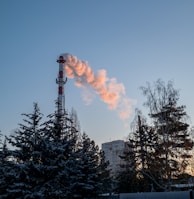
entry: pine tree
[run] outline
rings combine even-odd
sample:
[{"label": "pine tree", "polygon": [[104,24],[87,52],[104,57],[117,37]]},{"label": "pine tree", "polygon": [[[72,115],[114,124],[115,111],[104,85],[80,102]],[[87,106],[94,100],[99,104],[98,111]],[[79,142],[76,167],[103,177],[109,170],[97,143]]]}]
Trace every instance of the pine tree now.
[{"label": "pine tree", "polygon": [[74,196],[81,198],[96,196],[102,191],[103,183],[104,180],[108,180],[109,175],[108,172],[107,168],[107,164],[108,163],[104,162],[103,156],[99,150],[98,146],[97,146],[93,140],[92,140],[84,133],[82,136],[82,144],[77,154],[77,178],[74,182],[73,191],[74,189]]},{"label": "pine tree", "polygon": [[188,164],[188,160],[192,156],[188,153],[193,147],[193,143],[190,137],[189,130],[188,132],[189,125],[186,123],[187,115],[185,111],[185,106],[178,106],[177,103],[179,99],[179,94],[178,90],[174,89],[172,82],[168,82],[166,86],[163,81],[159,80],[155,83],[152,89],[149,83],[146,87],[142,87],[143,93],[147,98],[145,105],[149,108],[150,112],[149,115],[153,122],[153,127],[156,135],[157,135],[153,153],[154,160],[154,164],[151,165],[160,182],[164,189],[170,189],[170,185],[172,184],[172,180],[176,178],[181,172],[184,172]]},{"label": "pine tree", "polygon": [[44,139],[42,143],[42,151],[41,162],[44,171],[46,175],[46,178],[44,178],[44,181],[38,191],[46,198],[72,198],[72,189],[71,178],[75,178],[73,177],[76,176],[76,169],[75,171],[76,163],[76,157],[75,155],[77,150],[78,144],[78,134],[79,134],[72,121],[69,116],[65,113],[64,115],[59,115],[55,114],[53,115],[49,115],[49,119],[44,125],[44,130],[43,135]]},{"label": "pine tree", "polygon": [[137,166],[136,155],[134,149],[136,148],[132,145],[135,143],[129,142],[127,143],[128,149],[123,152],[123,156],[122,154],[120,157],[124,162],[124,164],[120,165],[121,169],[116,178],[116,184],[117,182],[116,188],[116,192],[120,193],[124,193],[135,192],[139,191],[138,186],[137,170]]},{"label": "pine tree", "polygon": [[65,113],[64,115],[53,114],[48,116],[48,120],[42,124],[41,121],[42,115],[39,111],[38,105],[34,103],[34,110],[32,114],[23,114],[25,117],[24,124],[19,124],[19,129],[7,139],[13,150],[6,151],[4,146],[4,151],[0,153],[1,160],[4,160],[5,164],[1,161],[0,166],[5,165],[6,168],[0,167],[1,184],[0,189],[1,197],[6,199],[9,198],[25,199],[40,198],[54,198],[52,199],[65,198],[70,199],[78,197],[92,196],[97,195],[102,188],[103,183],[101,179],[106,179],[108,174],[105,170],[107,164],[103,160],[103,156],[100,152],[98,146],[84,133],[80,141],[80,132],[76,129],[77,125],[73,118]]},{"label": "pine tree", "polygon": [[[2,198],[6,198],[7,196],[6,191],[6,189],[9,185],[9,181],[12,179],[9,179],[6,175],[9,171],[9,166],[8,155],[8,151],[6,141],[6,137],[3,142],[1,138],[0,141],[0,194]],[[2,136],[0,133],[0,137]]]},{"label": "pine tree", "polygon": [[184,173],[186,168],[188,164],[188,160],[192,157],[189,153],[193,146],[193,143],[190,137],[188,130],[189,125],[185,122],[184,118],[186,117],[186,112],[184,111],[185,107],[176,105],[176,100],[170,98],[168,103],[162,108],[160,112],[150,115],[154,120],[156,128],[157,128],[157,132],[160,138],[157,146],[155,156],[158,157],[158,164],[162,165],[160,173],[162,170],[163,178],[166,182],[167,186],[171,185],[173,179],[176,179],[179,174]]},{"label": "pine tree", "polygon": [[[156,183],[155,174],[153,168],[153,162],[155,161],[153,153],[154,153],[154,147],[157,139],[157,135],[155,133],[154,129],[147,124],[146,119],[142,114],[140,110],[136,110],[135,118],[132,124],[132,133],[130,133],[129,140],[127,144],[128,148],[121,157],[125,162],[125,164],[120,166],[124,167],[124,170],[119,174],[119,186],[121,190],[126,192],[127,190],[130,192],[139,190],[137,191],[150,191],[150,187],[147,185],[152,183]],[[129,183],[127,188],[125,187],[125,183]],[[135,181],[135,186],[134,184]]]},{"label": "pine tree", "polygon": [[106,161],[105,155],[104,151],[100,150],[99,155],[99,159],[100,159],[99,163],[98,174],[99,180],[97,181],[101,183],[99,187],[99,191],[102,193],[111,193],[113,192],[112,187],[112,178],[110,176],[110,169],[108,169],[109,163],[110,162]]},{"label": "pine tree", "polygon": [[34,104],[34,112],[31,114],[22,114],[27,118],[23,119],[25,124],[19,124],[20,128],[12,135],[7,139],[14,149],[15,150],[10,151],[10,156],[12,161],[8,161],[11,166],[6,174],[6,178],[9,182],[9,185],[6,189],[7,198],[71,198],[72,189],[71,191],[70,177],[72,179],[71,171],[74,170],[74,176],[76,176],[76,170],[74,169],[76,158],[75,156],[77,148],[78,138],[78,132],[70,119],[66,114],[62,115],[53,114],[48,116],[48,121],[42,124],[40,124],[42,117],[37,104]]},{"label": "pine tree", "polygon": [[31,175],[34,171],[32,165],[39,163],[40,159],[40,140],[42,131],[40,127],[40,123],[42,118],[42,115],[39,110],[38,104],[34,102],[34,110],[32,114],[21,114],[27,118],[23,119],[25,124],[19,124],[19,129],[15,133],[15,134],[10,136],[10,138],[6,138],[11,146],[12,146],[13,150],[9,150],[9,154],[10,160],[8,161],[9,165],[7,173],[5,174],[7,179],[10,180],[9,185],[6,189],[7,194],[9,198],[23,198],[31,195],[34,186],[38,181]]},{"label": "pine tree", "polygon": [[39,108],[37,103],[34,103],[34,110],[32,114],[22,114],[22,115],[27,118],[23,119],[24,123],[25,124],[19,124],[19,129],[15,131],[14,135],[11,135],[8,141],[14,148],[14,153],[12,154],[15,162],[19,163],[28,162],[33,162],[38,161],[38,157],[36,157],[36,153],[35,149],[39,146],[39,138],[41,137],[42,129],[40,128],[41,124],[40,123],[43,116],[40,112]]}]

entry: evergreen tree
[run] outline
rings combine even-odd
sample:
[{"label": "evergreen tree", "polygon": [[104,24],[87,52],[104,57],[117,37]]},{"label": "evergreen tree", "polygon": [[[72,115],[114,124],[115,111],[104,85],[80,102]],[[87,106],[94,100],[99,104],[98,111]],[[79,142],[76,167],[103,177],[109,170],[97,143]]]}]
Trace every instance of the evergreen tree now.
[{"label": "evergreen tree", "polygon": [[0,191],[2,199],[24,199],[22,198],[31,199],[54,198],[52,199],[64,198],[71,199],[79,197],[80,198],[97,195],[102,190],[103,180],[107,180],[108,172],[105,171],[107,164],[103,159],[104,157],[99,150],[98,146],[84,133],[81,141],[80,136],[80,132],[75,128],[77,127],[76,122],[72,116],[57,114],[49,115],[48,119],[45,123],[41,124],[42,115],[39,110],[38,106],[35,102],[34,106],[34,110],[32,114],[23,114],[25,117],[24,124],[19,124],[19,129],[7,139],[13,150],[6,150],[6,141],[3,147],[1,147],[0,156],[1,160],[0,167],[0,174],[1,180]]},{"label": "evergreen tree", "polygon": [[153,89],[148,83],[147,87],[142,87],[143,92],[147,99],[145,105],[149,108],[150,112],[150,116],[153,121],[153,127],[157,135],[156,143],[154,145],[154,151],[153,156],[155,157],[152,166],[160,179],[160,183],[163,184],[163,187],[169,188],[172,183],[172,179],[175,179],[178,174],[185,171],[188,164],[188,159],[192,157],[189,153],[193,146],[193,143],[190,137],[188,129],[189,125],[186,123],[187,115],[185,111],[185,106],[178,106],[177,103],[179,99],[179,94],[177,90],[173,88],[173,82],[168,82],[167,86],[163,81],[159,80],[155,83]]},{"label": "evergreen tree", "polygon": [[42,164],[44,165],[45,169],[44,169],[47,174],[47,178],[41,188],[41,191],[46,198],[72,198],[72,179],[77,175],[76,170],[76,153],[78,145],[78,132],[72,124],[71,119],[67,117],[67,115],[57,117],[59,116],[53,115],[49,121],[45,123],[44,138],[45,140],[43,144],[44,145],[44,149],[42,153]]},{"label": "evergreen tree", "polygon": [[[177,104],[179,97],[178,91],[173,88],[172,82],[170,82],[166,85],[159,79],[155,84],[153,90],[149,84],[147,87],[142,87],[144,93],[147,98],[145,105],[149,107],[150,113],[149,115],[153,122],[150,126],[146,123],[146,119],[142,115],[140,111],[137,111],[133,126],[132,136],[130,136],[128,144],[131,149],[127,154],[125,153],[123,157],[126,161],[128,165],[129,163],[128,159],[135,160],[135,169],[134,169],[137,173],[139,191],[149,191],[154,188],[157,191],[169,189],[174,179],[175,183],[182,172],[183,175],[189,162],[188,161],[191,157],[190,152],[194,146],[188,130],[189,125],[186,123],[187,115],[185,111],[185,106],[177,106]],[[129,178],[126,177],[130,172],[130,170],[127,171],[128,168],[123,172],[127,182]],[[127,167],[129,167],[134,168],[132,164]],[[129,157],[134,155],[134,158]],[[125,179],[125,178],[120,177],[121,179]],[[123,184],[123,181],[119,182]],[[145,187],[144,185],[150,185]]]},{"label": "evergreen tree", "polygon": [[133,143],[130,143],[130,142],[126,145],[128,146],[128,150],[124,151],[123,155],[119,157],[124,160],[124,164],[120,165],[121,166],[121,170],[118,174],[116,178],[117,185],[116,188],[116,192],[120,193],[124,193],[135,192],[139,191],[138,187],[137,168],[137,164],[134,150]]},{"label": "evergreen tree", "polygon": [[49,120],[43,124],[40,124],[42,117],[37,104],[34,104],[34,112],[31,114],[22,114],[25,116],[24,123],[19,125],[20,127],[8,140],[14,149],[9,151],[10,153],[11,161],[8,161],[10,166],[5,168],[9,169],[3,177],[9,182],[9,186],[4,191],[6,192],[5,197],[6,198],[71,198],[72,191],[69,182],[73,168],[76,159],[74,155],[77,149],[77,131],[69,118],[65,115],[58,115],[56,114],[48,116]]},{"label": "evergreen tree", "polygon": [[32,176],[33,170],[32,165],[36,164],[40,162],[40,152],[41,150],[40,145],[41,133],[42,131],[40,127],[40,123],[42,118],[42,115],[39,110],[37,103],[34,103],[34,110],[32,114],[21,114],[27,118],[23,119],[25,124],[19,124],[19,129],[15,133],[15,134],[10,136],[10,138],[6,138],[11,146],[12,146],[13,150],[9,150],[9,159],[7,168],[9,169],[5,174],[5,176],[9,182],[9,186],[6,188],[7,198],[30,198],[31,193],[34,187],[38,180]]},{"label": "evergreen tree", "polygon": [[188,160],[192,157],[189,153],[193,146],[193,143],[188,132],[188,127],[189,125],[185,122],[184,117],[186,116],[186,112],[184,111],[185,107],[183,106],[177,106],[175,100],[169,99],[169,103],[162,108],[160,112],[150,115],[154,120],[157,132],[160,138],[157,146],[155,156],[158,157],[158,163],[163,166],[160,171],[164,180],[165,180],[167,185],[171,185],[173,179],[177,178],[178,175],[185,172],[185,170],[188,164]]},{"label": "evergreen tree", "polygon": [[109,163],[110,162],[106,161],[105,155],[104,151],[100,150],[99,155],[100,160],[99,163],[99,167],[98,172],[99,182],[101,182],[101,187],[99,187],[99,191],[102,193],[111,193],[113,192],[112,187],[112,178],[110,176],[110,169],[108,169]]},{"label": "evergreen tree", "polygon": [[97,196],[97,194],[101,193],[103,185],[103,181],[108,179],[109,176],[107,168],[108,164],[104,161],[104,157],[100,152],[98,147],[93,140],[92,140],[84,133],[82,136],[82,144],[80,149],[77,154],[77,178],[73,188],[75,196],[81,198],[96,196]]},{"label": "evergreen tree", "polygon": [[[0,194],[3,197],[1,198],[5,198],[6,196],[6,189],[9,185],[9,181],[12,179],[6,178],[6,175],[9,171],[8,153],[8,151],[6,143],[6,139],[5,138],[3,142],[2,139],[0,139]],[[1,133],[0,135],[0,138],[2,137]]]},{"label": "evergreen tree", "polygon": [[19,128],[15,132],[13,136],[12,134],[8,140],[9,144],[11,144],[14,149],[13,153],[12,154],[13,157],[15,162],[19,163],[28,162],[34,162],[38,161],[39,157],[37,157],[36,151],[36,147],[40,146],[39,145],[39,138],[41,137],[42,129],[40,128],[41,124],[40,123],[43,115],[41,114],[37,103],[34,103],[34,110],[32,114],[21,114],[26,117],[25,118],[24,120],[23,118],[24,124],[19,124]]},{"label": "evergreen tree", "polygon": [[[146,122],[146,118],[142,114],[140,110],[136,110],[135,118],[132,124],[132,133],[130,133],[129,140],[127,144],[128,148],[121,157],[125,161],[125,165],[121,165],[124,169],[119,176],[119,186],[121,190],[127,192],[127,191],[131,192],[136,191],[150,191],[150,186],[147,184],[152,184],[155,180],[154,169],[153,171],[154,154],[153,156],[155,142],[156,144],[157,136],[152,127],[148,126]],[[128,186],[124,186],[127,184],[128,182]]]}]

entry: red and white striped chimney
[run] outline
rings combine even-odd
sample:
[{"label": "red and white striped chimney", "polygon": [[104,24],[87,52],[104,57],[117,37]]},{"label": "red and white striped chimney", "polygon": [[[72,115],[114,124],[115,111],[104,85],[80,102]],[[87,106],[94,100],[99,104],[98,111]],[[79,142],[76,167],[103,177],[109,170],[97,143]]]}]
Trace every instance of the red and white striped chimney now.
[{"label": "red and white striped chimney", "polygon": [[58,112],[59,116],[62,116],[64,114],[65,108],[65,103],[64,88],[64,84],[66,83],[66,79],[64,82],[64,63],[66,62],[63,56],[59,56],[58,60],[57,61],[59,64],[59,70],[58,77],[56,81],[56,82],[58,85],[58,102],[57,100],[58,108]]}]

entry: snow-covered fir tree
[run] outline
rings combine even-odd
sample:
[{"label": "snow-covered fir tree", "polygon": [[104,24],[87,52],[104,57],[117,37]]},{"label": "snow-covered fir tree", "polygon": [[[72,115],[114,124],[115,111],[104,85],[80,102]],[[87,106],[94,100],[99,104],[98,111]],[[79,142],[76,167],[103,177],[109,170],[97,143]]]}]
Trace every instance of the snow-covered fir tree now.
[{"label": "snow-covered fir tree", "polygon": [[1,183],[0,188],[1,198],[18,199],[30,199],[35,198],[39,199],[50,198],[56,199],[60,198],[64,198],[68,199],[92,195],[96,195],[102,187],[103,172],[105,174],[106,163],[101,159],[102,157],[97,145],[84,134],[81,140],[80,138],[80,132],[76,129],[77,125],[72,116],[68,116],[68,114],[60,115],[56,113],[48,116],[48,120],[42,124],[42,115],[39,110],[38,106],[35,102],[34,106],[34,110],[32,114],[23,114],[24,118],[24,124],[19,124],[19,127],[14,134],[7,138],[8,142],[11,146],[11,150],[4,150],[7,148],[2,146],[1,153],[1,166],[0,171]]},{"label": "snow-covered fir tree", "polygon": [[42,149],[40,144],[41,142],[41,136],[42,130],[40,126],[41,118],[42,120],[42,115],[39,110],[38,104],[34,102],[34,110],[32,114],[21,114],[26,117],[23,120],[25,124],[19,124],[19,128],[15,131],[16,132],[7,139],[13,150],[9,150],[9,160],[7,161],[9,166],[9,172],[5,173],[5,177],[9,180],[9,179],[13,179],[9,182],[9,186],[6,188],[7,198],[30,198],[33,191],[34,186],[36,186],[38,179],[39,181],[38,173],[36,177],[34,174],[36,167],[35,165],[40,164],[40,158]]},{"label": "snow-covered fir tree", "polygon": [[[62,115],[64,116],[59,115],[55,115],[51,116],[50,120],[45,123],[45,127],[43,135],[44,139],[43,148],[41,160],[42,160],[42,164],[45,168],[45,172],[47,173],[47,177],[44,183],[41,187],[40,191],[44,196],[46,198],[71,198],[72,193],[71,184],[71,178],[73,178],[72,172],[76,165],[76,158],[75,156],[78,144],[78,138],[79,138],[77,129],[72,125],[72,121],[68,118],[66,114]],[[76,171],[74,175],[76,175]]]},{"label": "snow-covered fir tree", "polygon": [[101,172],[100,163],[100,152],[98,147],[93,140],[92,140],[84,133],[82,136],[82,141],[81,146],[78,152],[77,151],[77,156],[76,161],[77,159],[76,168],[77,176],[75,182],[74,180],[73,189],[73,195],[76,197],[80,198],[96,196],[100,191],[102,187],[102,181],[100,173]]},{"label": "snow-covered fir tree", "polygon": [[0,133],[0,196],[5,197],[6,195],[6,189],[9,185],[9,183],[11,179],[8,178],[6,174],[8,174],[10,171],[10,166],[8,160],[8,151],[6,143],[6,139],[5,138],[3,142],[2,137],[3,137]]}]

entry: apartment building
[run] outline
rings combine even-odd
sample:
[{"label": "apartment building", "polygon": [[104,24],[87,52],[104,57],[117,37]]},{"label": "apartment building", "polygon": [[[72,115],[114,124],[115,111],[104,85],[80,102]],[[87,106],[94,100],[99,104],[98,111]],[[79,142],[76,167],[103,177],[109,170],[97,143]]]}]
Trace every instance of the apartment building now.
[{"label": "apartment building", "polygon": [[105,155],[105,159],[109,161],[109,169],[111,169],[111,176],[115,176],[121,169],[120,165],[125,163],[124,162],[119,156],[122,155],[125,150],[127,150],[127,146],[125,141],[121,140],[114,140],[116,141],[107,142],[102,144],[102,150],[104,151]]}]

